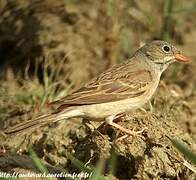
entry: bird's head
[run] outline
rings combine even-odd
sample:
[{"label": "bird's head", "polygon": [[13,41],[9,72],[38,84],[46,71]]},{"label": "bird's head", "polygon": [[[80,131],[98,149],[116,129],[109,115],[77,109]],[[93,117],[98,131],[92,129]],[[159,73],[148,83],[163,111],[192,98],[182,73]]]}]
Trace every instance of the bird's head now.
[{"label": "bird's head", "polygon": [[141,50],[146,57],[148,57],[149,61],[150,61],[155,64],[163,68],[161,69],[164,70],[168,67],[168,65],[174,62],[185,62],[189,61],[189,58],[185,56],[175,47],[169,43],[164,41],[156,40],[149,43],[148,43],[141,48]]}]

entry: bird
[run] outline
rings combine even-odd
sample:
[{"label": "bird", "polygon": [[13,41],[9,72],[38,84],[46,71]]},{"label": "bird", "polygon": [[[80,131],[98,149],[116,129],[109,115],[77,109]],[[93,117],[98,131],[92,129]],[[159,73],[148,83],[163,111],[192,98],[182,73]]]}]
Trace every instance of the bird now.
[{"label": "bird", "polygon": [[190,59],[179,51],[176,47],[169,43],[161,40],[154,40],[144,45],[140,48],[127,60],[115,65],[91,80],[82,87],[70,94],[56,101],[49,103],[57,107],[50,113],[28,121],[20,123],[12,127],[8,127],[4,132],[4,134],[13,134],[24,131],[24,130],[33,129],[56,122],[76,117],[86,118],[90,121],[95,121],[104,122],[121,131],[128,135],[135,136],[143,131],[135,131],[124,127],[117,124],[114,120],[119,115],[123,113],[140,108],[146,103],[149,102],[158,87],[162,73],[167,69],[169,65],[175,62],[188,62]]}]

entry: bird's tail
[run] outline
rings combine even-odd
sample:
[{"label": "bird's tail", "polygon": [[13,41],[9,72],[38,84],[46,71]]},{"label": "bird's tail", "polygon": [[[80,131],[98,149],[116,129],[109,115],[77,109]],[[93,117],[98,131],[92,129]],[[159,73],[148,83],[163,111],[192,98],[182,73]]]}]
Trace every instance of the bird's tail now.
[{"label": "bird's tail", "polygon": [[50,114],[46,115],[38,117],[38,118],[23,122],[16,125],[12,127],[10,127],[4,130],[3,133],[9,135],[22,132],[23,131],[29,130],[33,130],[39,127],[47,125],[51,123],[53,123],[61,120],[66,119],[73,117],[81,116],[82,115],[79,111],[75,110],[70,110],[72,111],[58,112],[60,113]]}]

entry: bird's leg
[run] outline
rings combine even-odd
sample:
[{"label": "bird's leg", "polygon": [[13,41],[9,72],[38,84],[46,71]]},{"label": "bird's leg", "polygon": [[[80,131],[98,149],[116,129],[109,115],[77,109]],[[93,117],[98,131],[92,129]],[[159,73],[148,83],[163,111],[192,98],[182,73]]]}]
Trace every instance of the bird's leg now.
[{"label": "bird's leg", "polygon": [[86,134],[90,134],[94,131],[95,131],[105,140],[106,139],[102,133],[96,128],[98,127],[95,127],[93,123],[87,119],[83,118],[85,119],[82,120],[85,127]]},{"label": "bird's leg", "polygon": [[153,112],[154,111],[153,106],[150,100],[148,101],[150,112]]},{"label": "bird's leg", "polygon": [[146,114],[147,112],[147,110],[146,109],[141,107],[142,108],[139,108],[140,111]]},{"label": "bird's leg", "polygon": [[93,130],[94,131],[96,128],[93,126],[92,125],[89,120],[84,118],[83,120],[82,118],[82,121],[85,127],[85,130],[87,134],[91,134]]},{"label": "bird's leg", "polygon": [[130,136],[130,135],[135,137],[136,136],[142,137],[142,135],[141,135],[144,131],[145,130],[147,129],[145,128],[141,129],[143,130],[138,131],[130,130],[123,127],[112,121],[115,119],[115,115],[112,115],[106,118],[106,123],[116,128],[125,133],[129,136]]},{"label": "bird's leg", "polygon": [[125,116],[125,113],[120,113],[116,115],[115,114],[113,121],[118,122],[120,120],[121,120],[122,117]]},{"label": "bird's leg", "polygon": [[128,137],[130,136],[126,134],[122,136],[117,138],[116,140],[115,138],[115,142],[119,142],[127,138]]}]

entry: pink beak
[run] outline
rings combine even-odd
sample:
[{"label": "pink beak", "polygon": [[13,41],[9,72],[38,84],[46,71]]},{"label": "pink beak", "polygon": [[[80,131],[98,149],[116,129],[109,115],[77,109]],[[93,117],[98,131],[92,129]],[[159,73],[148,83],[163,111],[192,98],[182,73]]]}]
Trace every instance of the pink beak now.
[{"label": "pink beak", "polygon": [[191,59],[189,58],[188,57],[181,54],[176,54],[175,57],[176,60],[180,62],[187,62]]}]

